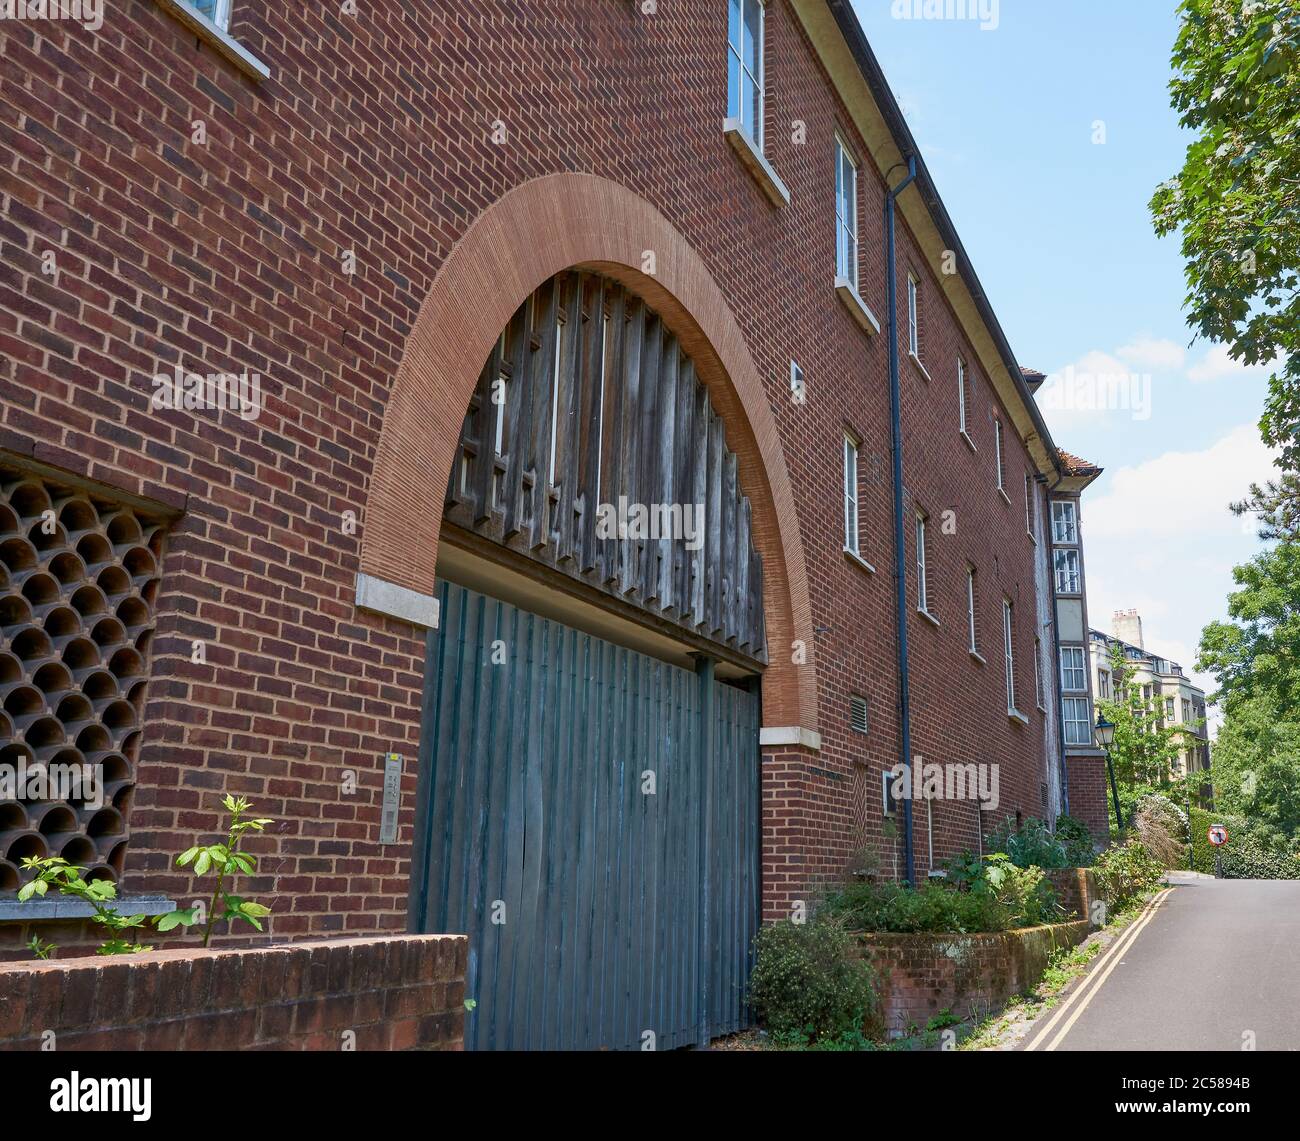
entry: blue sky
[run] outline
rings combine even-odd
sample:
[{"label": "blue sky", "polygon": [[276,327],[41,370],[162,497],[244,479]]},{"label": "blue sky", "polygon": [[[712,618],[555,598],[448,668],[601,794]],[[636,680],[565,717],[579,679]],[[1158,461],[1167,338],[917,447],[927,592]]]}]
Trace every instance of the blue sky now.
[{"label": "blue sky", "polygon": [[[1136,607],[1144,614],[1147,644],[1191,669],[1202,626],[1225,615],[1232,568],[1258,551],[1254,530],[1229,514],[1227,504],[1272,470],[1256,428],[1266,391],[1267,370],[1244,370],[1207,342],[1192,344],[1182,307],[1185,290],[1178,240],[1155,238],[1146,205],[1158,184],[1179,170],[1187,140],[1169,103],[1170,54],[1177,32],[1175,0],[999,0],[995,30],[981,30],[978,21],[895,19],[894,0],[854,0],[856,9],[1020,363],[1053,375],[1040,395],[1057,444],[1106,468],[1083,502],[1092,625],[1108,629],[1113,609]],[[1110,409],[1089,408],[1090,378],[1130,378]]]}]

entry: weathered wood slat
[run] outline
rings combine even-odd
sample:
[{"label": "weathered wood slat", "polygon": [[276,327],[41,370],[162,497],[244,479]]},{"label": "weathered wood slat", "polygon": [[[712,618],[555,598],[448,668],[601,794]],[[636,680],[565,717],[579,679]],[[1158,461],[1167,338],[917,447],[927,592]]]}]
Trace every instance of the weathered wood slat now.
[{"label": "weathered wood slat", "polygon": [[[737,457],[727,449],[725,430],[692,363],[660,317],[620,284],[595,273],[567,272],[543,284],[517,312],[483,368],[462,432],[463,478],[459,456],[448,483],[446,518],[477,533],[762,663],[767,657],[761,599],[762,566],[753,544],[753,513],[739,483]],[[502,374],[507,378],[499,455],[493,385]],[[700,526],[699,550],[686,549],[691,524]]]}]

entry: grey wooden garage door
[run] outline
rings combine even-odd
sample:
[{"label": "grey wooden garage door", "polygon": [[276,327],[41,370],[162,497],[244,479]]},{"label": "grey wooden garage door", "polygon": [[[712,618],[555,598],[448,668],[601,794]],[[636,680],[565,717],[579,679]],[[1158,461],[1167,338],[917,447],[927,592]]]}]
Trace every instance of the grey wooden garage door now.
[{"label": "grey wooden garage door", "polygon": [[757,693],[716,681],[710,665],[684,670],[454,585],[441,585],[441,629],[430,634],[421,761],[421,809],[417,823],[417,908],[422,930],[470,935],[466,1045],[477,1049],[667,1049],[701,1042],[749,1025],[744,991],[759,905],[759,713]]}]

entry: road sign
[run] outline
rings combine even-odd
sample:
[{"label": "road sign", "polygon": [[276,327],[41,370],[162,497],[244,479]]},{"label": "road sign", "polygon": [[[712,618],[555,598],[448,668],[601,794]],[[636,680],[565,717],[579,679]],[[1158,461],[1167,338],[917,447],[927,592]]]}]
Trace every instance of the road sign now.
[{"label": "road sign", "polygon": [[1228,832],[1225,826],[1221,825],[1213,825],[1208,830],[1207,835],[1210,843],[1216,847],[1221,847],[1227,844],[1228,840]]}]

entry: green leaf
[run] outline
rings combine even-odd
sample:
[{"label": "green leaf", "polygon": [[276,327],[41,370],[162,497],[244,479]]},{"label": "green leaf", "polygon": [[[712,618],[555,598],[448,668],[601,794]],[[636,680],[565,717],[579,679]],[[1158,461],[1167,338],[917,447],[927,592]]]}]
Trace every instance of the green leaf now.
[{"label": "green leaf", "polygon": [[194,860],[201,850],[199,846],[195,846],[188,849],[179,856],[176,861],[177,866],[184,867]]},{"label": "green leaf", "polygon": [[197,875],[201,876],[206,874],[212,863],[212,857],[208,849],[204,849],[199,852],[194,865],[194,870]]}]

